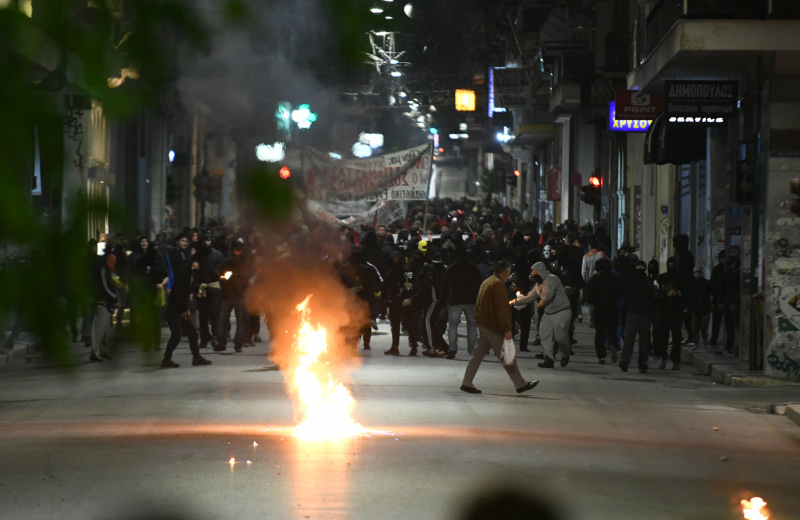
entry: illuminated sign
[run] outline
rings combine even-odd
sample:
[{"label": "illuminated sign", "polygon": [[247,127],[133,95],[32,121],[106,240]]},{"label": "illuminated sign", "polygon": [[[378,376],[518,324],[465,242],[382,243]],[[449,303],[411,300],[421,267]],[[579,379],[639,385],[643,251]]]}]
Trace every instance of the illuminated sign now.
[{"label": "illuminated sign", "polygon": [[671,123],[691,123],[714,124],[720,124],[725,122],[725,119],[722,117],[692,117],[676,116],[672,116],[667,120]]},{"label": "illuminated sign", "polygon": [[612,100],[609,105],[608,128],[609,130],[615,132],[646,132],[652,123],[652,120],[640,120],[636,119],[620,120],[616,120],[616,103]]},{"label": "illuminated sign", "polygon": [[652,120],[663,111],[664,105],[663,95],[655,93],[651,94],[632,90],[617,90],[615,93],[615,102],[617,112],[621,119],[619,120],[640,119]]},{"label": "illuminated sign", "polygon": [[455,107],[457,111],[475,111],[475,100],[476,98],[474,90],[456,89],[455,94]]}]

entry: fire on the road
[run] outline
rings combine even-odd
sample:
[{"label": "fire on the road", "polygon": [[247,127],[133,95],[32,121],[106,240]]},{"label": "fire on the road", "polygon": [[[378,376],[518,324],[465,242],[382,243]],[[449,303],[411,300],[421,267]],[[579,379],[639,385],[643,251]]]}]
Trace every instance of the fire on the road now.
[{"label": "fire on the road", "polygon": [[754,497],[749,500],[743,499],[742,498],[741,503],[745,520],[766,520],[769,518],[767,509],[762,510],[767,503],[761,497]]},{"label": "fire on the road", "polygon": [[294,428],[294,435],[300,439],[317,441],[342,439],[364,433],[364,428],[353,420],[352,415],[356,402],[347,388],[334,378],[325,362],[321,357],[328,350],[326,329],[319,324],[316,328],[311,325],[309,303],[312,294],[296,307],[301,319],[300,328],[296,336],[295,351],[299,358],[296,368],[286,376],[295,399],[302,422]]}]

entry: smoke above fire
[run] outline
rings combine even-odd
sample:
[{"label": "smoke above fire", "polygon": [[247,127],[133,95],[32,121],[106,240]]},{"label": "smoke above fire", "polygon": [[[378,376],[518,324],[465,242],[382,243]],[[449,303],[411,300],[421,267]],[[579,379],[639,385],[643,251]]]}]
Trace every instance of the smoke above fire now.
[{"label": "smoke above fire", "polygon": [[[329,114],[337,113],[339,106],[340,87],[333,82],[323,79],[335,71],[343,71],[347,60],[342,49],[342,34],[347,28],[336,27],[326,0],[292,0],[277,2],[264,2],[257,0],[231,0],[224,2],[213,0],[195,0],[186,3],[212,34],[208,53],[185,52],[181,57],[181,74],[176,83],[176,94],[188,111],[199,110],[218,129],[254,139],[256,143],[277,141],[274,113],[278,102],[289,101],[294,107],[307,102],[316,110],[327,110]],[[304,144],[315,145],[314,141],[324,135],[332,138],[342,132],[311,130],[311,142],[307,137]],[[316,123],[317,128],[335,123],[339,118],[327,114]],[[330,70],[322,70],[326,63]],[[352,144],[352,139],[342,143]],[[364,46],[368,47],[365,35]]]},{"label": "smoke above fire", "polygon": [[[327,349],[319,358],[337,381],[346,381],[350,370],[358,365],[357,340],[360,328],[370,325],[369,307],[343,284],[337,269],[338,264],[347,260],[351,247],[343,244],[335,230],[328,227],[321,227],[308,231],[301,227],[297,233],[287,235],[285,228],[264,235],[265,241],[256,262],[257,276],[246,297],[248,312],[262,314],[268,326],[271,345],[269,357],[285,373],[294,373],[300,362],[296,344],[303,319],[296,306],[308,299],[308,316],[313,327],[323,327],[326,332]],[[290,393],[297,390],[289,386]]]}]

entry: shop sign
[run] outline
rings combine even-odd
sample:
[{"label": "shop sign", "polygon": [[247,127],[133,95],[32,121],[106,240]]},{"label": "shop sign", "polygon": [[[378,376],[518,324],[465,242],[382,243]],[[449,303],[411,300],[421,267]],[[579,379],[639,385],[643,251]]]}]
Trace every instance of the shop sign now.
[{"label": "shop sign", "polygon": [[648,94],[633,90],[615,90],[615,98],[617,117],[621,120],[631,120],[635,119],[644,120],[652,120],[664,110],[664,99],[662,94]]},{"label": "shop sign", "polygon": [[611,101],[609,105],[608,125],[608,129],[613,132],[646,132],[652,123],[652,120],[647,119],[616,119],[616,106],[615,101]]},{"label": "shop sign", "polygon": [[738,92],[738,81],[698,81],[666,80],[665,85],[665,111],[668,116],[681,116],[697,118],[725,118],[733,116],[737,110]]}]

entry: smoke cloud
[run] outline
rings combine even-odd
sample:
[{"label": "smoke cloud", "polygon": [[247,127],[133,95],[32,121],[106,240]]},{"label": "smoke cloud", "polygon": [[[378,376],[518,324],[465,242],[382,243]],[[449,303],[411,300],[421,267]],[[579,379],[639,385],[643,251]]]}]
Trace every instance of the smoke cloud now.
[{"label": "smoke cloud", "polygon": [[337,262],[346,259],[350,251],[331,228],[319,227],[307,233],[297,233],[287,239],[279,232],[271,232],[263,249],[264,253],[257,262],[258,272],[255,283],[249,288],[246,298],[247,312],[263,314],[269,327],[271,346],[270,359],[281,367],[285,373],[292,373],[298,362],[294,339],[300,324],[300,317],[294,308],[309,295],[313,295],[310,300],[310,320],[313,327],[321,326],[326,329],[328,350],[323,360],[330,362],[329,368],[336,379],[345,380],[348,372],[355,364],[341,361],[357,359],[357,337],[360,329],[371,322],[367,304],[345,287],[337,271]]}]

